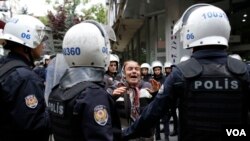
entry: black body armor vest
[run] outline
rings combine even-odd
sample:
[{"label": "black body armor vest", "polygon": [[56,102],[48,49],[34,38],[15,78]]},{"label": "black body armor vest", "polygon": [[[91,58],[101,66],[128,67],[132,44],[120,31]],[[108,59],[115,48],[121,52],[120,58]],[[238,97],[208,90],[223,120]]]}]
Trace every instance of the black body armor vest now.
[{"label": "black body armor vest", "polygon": [[81,131],[79,124],[80,122],[80,117],[78,114],[78,109],[74,109],[74,104],[75,100],[79,94],[81,92],[86,88],[95,84],[88,82],[90,83],[81,82],[69,89],[61,89],[59,85],[55,86],[52,91],[51,96],[50,94],[48,105],[50,113],[52,125],[52,132],[53,130],[55,140],[66,141],[71,141],[72,139],[76,141],[81,140],[82,135],[80,135]]},{"label": "black body armor vest", "polygon": [[[81,105],[81,101],[78,105],[76,99],[79,101],[84,99],[85,96],[90,95],[92,94],[88,93],[84,93],[85,88],[91,88],[96,91],[105,92],[103,88],[99,85],[88,81],[89,82],[81,82],[77,84],[70,88],[63,89],[59,85],[55,86],[52,90],[52,92],[49,97],[48,107],[49,107],[52,125],[52,131],[54,135],[55,140],[62,141],[82,141],[86,140],[83,135],[82,132],[83,128],[82,130],[81,124],[82,120],[83,105]],[[114,106],[114,102],[112,98],[113,97],[109,97],[109,102],[111,106],[109,109],[111,112],[111,117],[113,137],[114,140],[120,140],[121,136],[121,132],[120,130],[121,128],[119,118]],[[89,129],[85,129],[83,130],[88,130]],[[107,95],[108,97],[108,92]]]},{"label": "black body armor vest", "polygon": [[181,140],[188,140],[199,139],[203,140],[207,138],[207,140],[221,140],[220,136],[226,133],[225,128],[235,125],[246,125],[247,121],[247,109],[246,102],[247,88],[247,84],[249,84],[248,75],[246,65],[242,62],[238,60],[229,57],[226,64],[200,64],[196,59],[192,58],[184,62],[177,65],[177,66],[181,71],[184,77],[184,81],[182,85],[178,84],[178,88],[179,90],[181,85],[183,91],[180,95],[179,107],[180,117],[179,116],[180,124],[180,134]]}]

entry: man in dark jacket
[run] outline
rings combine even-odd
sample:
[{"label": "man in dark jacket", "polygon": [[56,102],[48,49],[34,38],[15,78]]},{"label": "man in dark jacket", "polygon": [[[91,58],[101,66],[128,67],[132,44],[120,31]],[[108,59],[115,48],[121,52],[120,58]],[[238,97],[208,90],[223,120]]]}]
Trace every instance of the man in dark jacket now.
[{"label": "man in dark jacket", "polygon": [[[178,97],[179,101],[179,135],[178,137],[180,141],[222,141],[227,140],[228,133],[226,129],[241,129],[242,135],[249,136],[246,128],[247,122],[247,116],[249,108],[249,83],[250,85],[249,74],[246,64],[239,60],[228,57],[226,50],[228,43],[231,28],[227,17],[224,11],[217,7],[207,4],[196,4],[187,9],[181,18],[176,24],[174,28],[174,33],[180,30],[184,49],[193,48],[193,53],[190,59],[174,66],[172,73],[167,78],[157,95],[144,111],[136,122],[129,128],[124,131],[124,139],[133,138],[139,136],[144,136],[145,129],[152,128],[162,115],[171,107],[170,103]],[[243,139],[235,137],[238,140]]]}]

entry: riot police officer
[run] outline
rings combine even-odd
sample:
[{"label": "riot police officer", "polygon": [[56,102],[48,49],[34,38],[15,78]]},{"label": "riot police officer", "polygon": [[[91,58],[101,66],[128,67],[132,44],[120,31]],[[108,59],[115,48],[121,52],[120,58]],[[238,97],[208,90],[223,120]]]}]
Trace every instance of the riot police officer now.
[{"label": "riot police officer", "polygon": [[[167,113],[164,117],[163,116],[161,120],[160,119],[156,126],[155,135],[156,140],[161,140],[160,131],[161,133],[161,122],[163,123],[163,128],[162,132],[163,131],[165,136],[165,140],[168,141],[169,139],[169,123],[168,116],[169,118],[169,113]],[[164,69],[163,65],[160,61],[156,60],[154,61],[153,61],[151,65],[153,73],[152,76],[152,78],[158,82],[162,85],[164,83],[165,79],[165,77],[163,73]]]},{"label": "riot police officer", "polygon": [[0,141],[12,141],[21,140],[30,141],[35,140],[40,141],[44,141],[48,140],[50,126],[48,114],[46,110],[46,105],[44,99],[44,87],[43,80],[32,70],[34,60],[39,58],[43,52],[44,42],[47,38],[45,35],[45,25],[39,20],[31,16],[25,15],[18,15],[11,18],[6,24],[3,30],[3,33],[0,37],[1,42],[6,50],[10,50],[10,54],[0,59],[0,80],[1,84],[0,89],[1,93],[0,100],[0,125]]},{"label": "riot police officer", "polygon": [[[169,121],[171,118],[172,116],[173,118],[173,131],[171,132],[167,131],[168,134],[169,132],[169,136],[176,136],[178,132],[177,128],[178,129],[177,125],[178,127],[177,110],[176,112],[177,108],[177,103],[171,103],[171,106],[169,115],[166,120],[165,122],[168,122],[164,125],[167,126],[169,126],[169,123],[172,123]],[[165,75],[167,78],[170,73],[171,73],[173,64],[171,62],[167,61],[164,64]],[[167,135],[166,132],[165,135]],[[171,129],[166,129],[169,130]]]},{"label": "riot police officer", "polygon": [[70,28],[66,33],[63,40],[63,55],[69,67],[61,78],[58,85],[55,86],[49,96],[48,104],[50,111],[52,127],[52,132],[56,141],[67,141],[100,140],[111,141],[120,140],[121,134],[121,128],[119,118],[114,106],[114,102],[111,96],[106,91],[103,79],[106,68],[109,64],[110,50],[110,45],[108,36],[102,25],[94,21],[85,21]]},{"label": "riot police officer", "polygon": [[172,66],[173,64],[171,62],[167,61],[164,63],[164,70],[166,78],[169,74],[170,74],[172,70]]},{"label": "riot police officer", "polygon": [[42,65],[40,65],[36,67],[33,69],[35,73],[36,72],[44,81],[45,83],[46,81],[46,79],[47,67],[50,61],[50,55],[45,54],[43,57],[42,61],[41,59]]},{"label": "riot police officer", "polygon": [[152,69],[152,78],[161,83],[162,85],[164,83],[165,77],[163,73],[163,65],[160,61],[156,60],[157,61],[153,61],[151,65]]},{"label": "riot police officer", "polygon": [[176,65],[173,70],[167,78],[157,95],[144,111],[141,116],[132,126],[124,131],[124,138],[132,138],[138,136],[142,136],[146,128],[151,128],[167,110],[172,102],[174,96],[178,96],[179,100],[179,141],[212,141],[219,141],[226,140],[226,128],[243,128],[247,123],[247,101],[249,102],[249,73],[246,64],[239,60],[229,57],[228,56],[226,50],[228,46],[228,42],[231,28],[227,17],[224,11],[217,7],[209,4],[195,4],[187,9],[174,27],[174,33],[180,31],[184,49],[194,49],[191,58]]},{"label": "riot police officer", "polygon": [[119,77],[118,72],[120,59],[119,58],[116,54],[110,54],[110,63],[104,76],[105,88],[106,89],[111,86],[116,82],[114,81],[120,81],[121,79],[121,77]]},{"label": "riot police officer", "polygon": [[142,63],[141,66],[141,79],[147,82],[151,82],[150,81],[152,78],[151,72],[151,68],[150,64],[146,63]]}]

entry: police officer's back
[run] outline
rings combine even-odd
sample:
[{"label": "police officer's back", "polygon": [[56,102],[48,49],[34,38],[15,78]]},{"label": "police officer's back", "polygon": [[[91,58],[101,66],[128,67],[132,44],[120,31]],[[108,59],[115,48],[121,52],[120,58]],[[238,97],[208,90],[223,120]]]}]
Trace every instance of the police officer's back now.
[{"label": "police officer's back", "polygon": [[227,135],[226,129],[245,128],[247,121],[247,113],[248,111],[247,102],[249,102],[249,73],[246,64],[239,60],[228,57],[226,50],[228,43],[231,28],[226,14],[219,8],[208,4],[197,4],[187,9],[180,20],[176,24],[174,28],[174,32],[180,30],[180,35],[183,40],[183,47],[187,49],[192,47],[193,53],[190,59],[179,64],[173,68],[173,72],[167,77],[163,87],[159,91],[159,92],[155,98],[145,110],[140,119],[136,121],[132,128],[129,128],[124,131],[124,138],[130,138],[134,136],[143,135],[142,128],[144,131],[146,127],[152,127],[155,123],[162,115],[166,108],[170,107],[169,103],[172,103],[173,97],[177,96],[179,99],[179,141],[207,141],[211,140],[216,141],[223,141]]},{"label": "police officer's back", "polygon": [[10,19],[6,24],[4,28],[3,33],[0,37],[1,41],[3,44],[4,48],[10,50],[9,54],[0,60],[0,108],[0,141],[12,141],[21,140],[32,141],[30,140],[44,141],[48,140],[49,132],[49,120],[44,99],[44,87],[42,79],[40,79],[38,75],[32,71],[33,64],[33,60],[40,58],[44,47],[43,42],[46,36],[45,36],[44,32],[45,27],[43,23],[37,19],[33,17],[25,15],[17,15]]},{"label": "police officer's back", "polygon": [[93,21],[85,21],[70,28],[66,33],[63,40],[63,55],[69,67],[62,77],[58,85],[55,86],[49,96],[49,100],[48,105],[49,105],[52,124],[52,131],[56,141],[87,141],[94,140],[113,141],[120,140],[121,135],[120,128],[120,122],[114,106],[114,102],[111,96],[106,91],[104,87],[103,78],[105,71],[105,67],[107,67],[109,63],[110,47],[108,36],[100,24]]}]

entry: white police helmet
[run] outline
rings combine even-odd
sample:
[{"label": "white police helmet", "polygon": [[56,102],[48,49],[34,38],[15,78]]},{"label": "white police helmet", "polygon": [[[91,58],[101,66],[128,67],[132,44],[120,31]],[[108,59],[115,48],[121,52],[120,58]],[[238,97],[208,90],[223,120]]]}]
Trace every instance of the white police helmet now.
[{"label": "white police helmet", "polygon": [[45,25],[38,19],[32,16],[26,15],[16,15],[8,20],[5,25],[3,32],[4,33],[0,36],[0,40],[7,40],[15,42],[21,44],[30,48],[35,48],[48,36],[45,36]]},{"label": "white police helmet", "polygon": [[147,68],[148,69],[148,73],[150,73],[151,75],[152,72],[150,64],[146,63],[142,63],[140,67],[142,69],[143,68]]},{"label": "white police helmet", "polygon": [[190,56],[186,55],[185,55],[181,57],[180,62],[186,61],[186,60],[190,59]]},{"label": "white police helmet", "polygon": [[182,43],[183,41],[183,48],[187,49],[189,48],[193,48],[198,46],[211,45],[221,45],[228,46],[228,42],[230,34],[231,28],[228,18],[225,12],[221,9],[215,6],[208,4],[195,4],[187,9],[183,14],[181,18],[177,22],[174,27],[173,33],[176,34],[179,30],[180,32],[180,39]]},{"label": "white police helmet", "polygon": [[161,67],[159,68],[163,69],[163,66],[161,62],[159,61],[153,61],[151,66],[153,70],[155,67]]},{"label": "white police helmet", "polygon": [[228,55],[231,57],[242,61],[242,59],[240,55],[238,54],[230,54],[232,55]]},{"label": "white police helmet", "polygon": [[149,71],[151,69],[150,65],[147,63],[142,63],[140,67],[143,68],[147,68]]},{"label": "white police helmet", "polygon": [[164,63],[164,68],[170,68],[173,64],[170,62],[168,61]]},{"label": "white police helmet", "polygon": [[69,67],[75,67],[79,66],[94,67],[103,68],[107,70],[107,68],[110,62],[110,53],[111,51],[109,39],[102,25],[97,22],[93,21],[87,21],[80,23],[73,26],[67,31],[64,37],[62,46],[63,48],[63,54],[67,63],[68,63]]},{"label": "white police helmet", "polygon": [[[110,62],[116,62],[117,64],[117,71],[120,67],[120,63],[119,65],[120,60],[118,55],[114,54],[110,54]],[[106,69],[107,72],[108,68],[108,66]]]},{"label": "white police helmet", "polygon": [[111,61],[116,62],[119,64],[119,57],[115,54],[110,54],[110,62],[113,62]]},{"label": "white police helmet", "polygon": [[42,62],[43,60],[43,64],[45,64],[45,61],[50,59],[50,55],[45,54],[43,57]]}]

